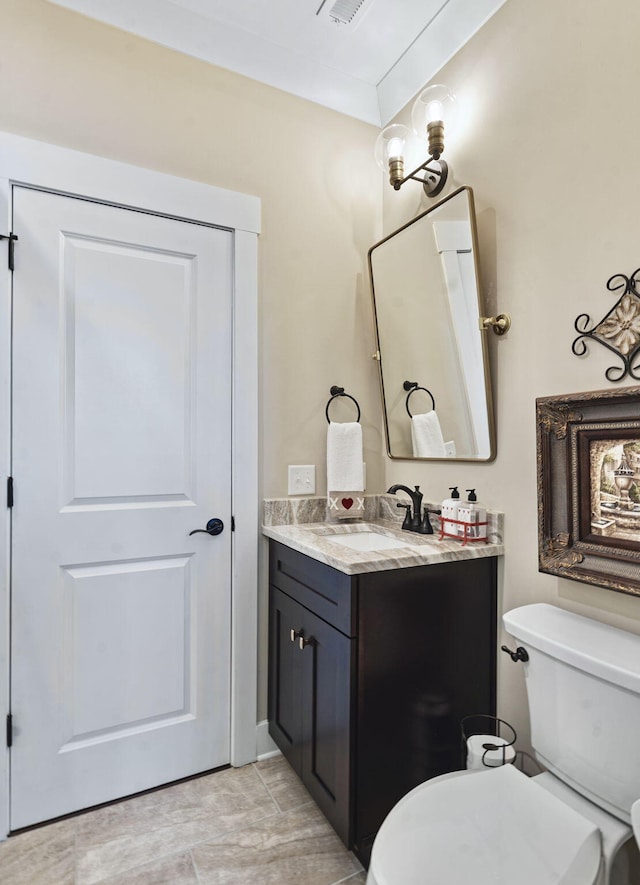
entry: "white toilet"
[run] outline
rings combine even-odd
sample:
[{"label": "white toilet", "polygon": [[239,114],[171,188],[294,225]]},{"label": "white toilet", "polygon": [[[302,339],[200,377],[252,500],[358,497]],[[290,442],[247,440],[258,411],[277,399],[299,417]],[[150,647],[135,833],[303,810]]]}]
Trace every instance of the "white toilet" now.
[{"label": "white toilet", "polygon": [[478,771],[456,772],[429,780],[406,795],[387,816],[374,841],[367,885],[609,885],[630,885],[626,856],[617,849],[635,833],[640,845],[640,766],[640,637],[544,603],[517,608],[502,617],[506,629],[529,654],[524,666],[531,718],[532,746],[546,772],[530,779],[512,765]]}]

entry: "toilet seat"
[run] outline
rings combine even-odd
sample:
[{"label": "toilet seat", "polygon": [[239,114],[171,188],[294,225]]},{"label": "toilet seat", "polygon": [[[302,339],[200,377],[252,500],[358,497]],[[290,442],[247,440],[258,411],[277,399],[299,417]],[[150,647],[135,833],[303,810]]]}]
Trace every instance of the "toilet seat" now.
[{"label": "toilet seat", "polygon": [[514,885],[591,885],[597,880],[601,859],[600,831],[596,826],[512,766],[508,765],[480,772],[462,772],[433,779],[417,787],[399,802],[385,820],[374,842],[368,885],[423,885],[427,881],[441,885]]},{"label": "toilet seat", "polygon": [[631,818],[634,835],[637,843],[640,848],[640,800],[638,800],[631,806]]}]

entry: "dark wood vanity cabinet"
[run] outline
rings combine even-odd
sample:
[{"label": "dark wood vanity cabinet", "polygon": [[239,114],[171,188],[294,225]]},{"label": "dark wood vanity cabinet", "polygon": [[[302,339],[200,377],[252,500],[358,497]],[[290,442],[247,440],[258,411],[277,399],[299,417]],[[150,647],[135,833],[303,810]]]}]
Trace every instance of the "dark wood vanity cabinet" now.
[{"label": "dark wood vanity cabinet", "polygon": [[477,713],[495,714],[496,638],[496,558],[489,557],[354,575],[345,574],[277,542],[270,541],[269,708],[269,732],[347,846],[367,865],[373,840],[386,814],[406,792],[430,777],[463,767],[460,721],[466,715]]}]

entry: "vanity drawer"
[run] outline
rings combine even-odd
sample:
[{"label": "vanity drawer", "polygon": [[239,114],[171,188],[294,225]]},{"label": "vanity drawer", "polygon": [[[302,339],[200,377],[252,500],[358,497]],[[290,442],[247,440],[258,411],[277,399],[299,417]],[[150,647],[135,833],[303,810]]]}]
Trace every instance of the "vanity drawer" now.
[{"label": "vanity drawer", "polygon": [[355,612],[355,592],[352,593],[352,577],[277,542],[270,540],[270,583],[300,603],[305,607],[348,636],[353,636],[356,623]]}]

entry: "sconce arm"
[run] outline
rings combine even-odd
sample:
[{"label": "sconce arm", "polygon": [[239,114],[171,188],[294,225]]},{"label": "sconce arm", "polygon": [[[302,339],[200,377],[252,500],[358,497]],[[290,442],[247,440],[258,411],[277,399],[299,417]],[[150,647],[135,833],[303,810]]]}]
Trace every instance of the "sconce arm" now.
[{"label": "sconce arm", "polygon": [[[447,180],[448,172],[448,168],[447,163],[443,160],[430,158],[417,167],[401,180],[394,182],[393,186],[395,190],[399,190],[407,181],[412,180],[422,183],[426,194],[431,197],[438,195],[444,188]],[[419,172],[424,172],[426,177],[419,177]]]}]

